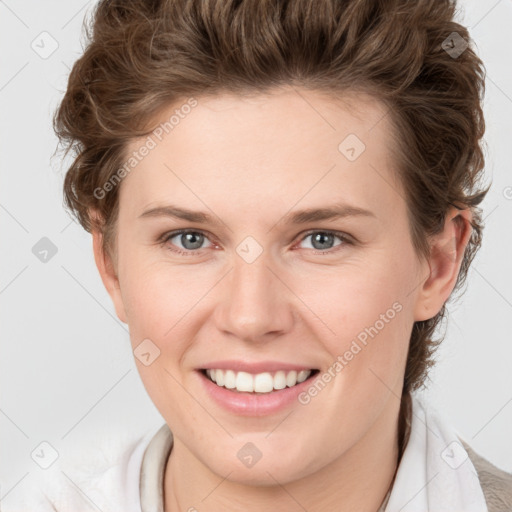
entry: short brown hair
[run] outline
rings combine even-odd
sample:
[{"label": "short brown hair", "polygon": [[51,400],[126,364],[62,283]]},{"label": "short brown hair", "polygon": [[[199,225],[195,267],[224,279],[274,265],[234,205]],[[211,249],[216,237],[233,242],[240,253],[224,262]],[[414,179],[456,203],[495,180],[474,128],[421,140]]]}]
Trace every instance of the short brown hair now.
[{"label": "short brown hair", "polygon": [[[119,186],[100,199],[93,193],[113,176],[125,160],[126,143],[152,132],[154,116],[181,98],[228,92],[239,94],[261,93],[283,85],[294,85],[339,96],[349,92],[368,93],[385,103],[395,130],[397,171],[405,191],[412,241],[419,257],[429,255],[429,237],[441,231],[449,205],[473,210],[472,229],[454,291],[462,287],[470,265],[481,244],[483,225],[479,205],[489,189],[478,189],[484,165],[482,142],[484,122],[481,104],[484,92],[484,66],[470,45],[459,55],[453,52],[470,41],[466,28],[455,22],[456,1],[439,0],[101,0],[96,7],[91,25],[86,27],[88,45],[70,73],[67,90],[54,118],[54,128],[63,146],[74,149],[75,158],[66,175],[64,185],[65,203],[86,230],[101,229],[107,251],[113,240],[117,216]],[[435,348],[442,339],[432,338],[446,311],[444,307],[430,320],[415,322],[411,336],[403,389],[404,394],[424,384]],[[90,217],[91,209],[100,213],[99,221]],[[443,45],[444,41],[452,41],[452,52]]]}]

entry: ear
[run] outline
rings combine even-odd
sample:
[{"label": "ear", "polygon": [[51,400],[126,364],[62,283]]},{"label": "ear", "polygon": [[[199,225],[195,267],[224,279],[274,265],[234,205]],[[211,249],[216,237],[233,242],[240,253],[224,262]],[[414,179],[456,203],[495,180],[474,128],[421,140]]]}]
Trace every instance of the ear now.
[{"label": "ear", "polygon": [[468,241],[471,236],[472,228],[471,224],[472,214],[469,209],[460,210],[453,207],[447,212],[443,231],[433,238],[431,244],[431,254],[428,260],[428,276],[421,286],[417,299],[414,314],[414,321],[420,321],[430,319],[436,315],[448,299],[455,285]]},{"label": "ear", "polygon": [[122,298],[120,286],[115,267],[109,254],[106,253],[103,248],[103,234],[97,229],[92,229],[93,248],[95,261],[103,283],[112,300],[118,317],[122,322],[127,323],[127,318]]}]

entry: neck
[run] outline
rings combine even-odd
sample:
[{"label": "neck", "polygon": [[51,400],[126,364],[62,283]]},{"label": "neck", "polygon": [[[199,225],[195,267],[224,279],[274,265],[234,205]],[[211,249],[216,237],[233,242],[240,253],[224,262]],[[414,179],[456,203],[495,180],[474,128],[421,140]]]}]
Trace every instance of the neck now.
[{"label": "neck", "polygon": [[254,512],[265,510],[296,511],[299,507],[312,512],[325,512],[335,510],[340,512],[371,511],[377,512],[392,485],[398,464],[407,440],[410,397],[404,397],[401,410],[399,401],[392,395],[382,413],[369,430],[355,445],[320,470],[303,478],[283,485],[274,477],[274,484],[266,486],[254,486],[231,481],[223,475],[216,475],[198,459],[176,438],[166,466],[164,488],[164,512],[196,511],[213,512],[235,510]]}]

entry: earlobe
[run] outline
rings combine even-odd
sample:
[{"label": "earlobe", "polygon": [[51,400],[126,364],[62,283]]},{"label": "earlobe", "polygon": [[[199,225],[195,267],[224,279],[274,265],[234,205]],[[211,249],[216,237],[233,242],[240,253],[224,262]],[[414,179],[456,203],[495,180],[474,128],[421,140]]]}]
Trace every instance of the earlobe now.
[{"label": "earlobe", "polygon": [[127,323],[127,319],[121,292],[119,281],[114,264],[110,256],[103,250],[103,234],[95,228],[92,233],[94,258],[103,283],[112,300],[117,316],[123,323]]},{"label": "earlobe", "polygon": [[428,262],[429,274],[424,280],[417,298],[415,313],[415,321],[429,320],[437,314],[448,299],[455,286],[467,244],[470,238],[472,230],[471,222],[472,216],[470,209],[460,210],[453,208],[447,214],[443,231],[434,237],[431,243],[431,254]]}]

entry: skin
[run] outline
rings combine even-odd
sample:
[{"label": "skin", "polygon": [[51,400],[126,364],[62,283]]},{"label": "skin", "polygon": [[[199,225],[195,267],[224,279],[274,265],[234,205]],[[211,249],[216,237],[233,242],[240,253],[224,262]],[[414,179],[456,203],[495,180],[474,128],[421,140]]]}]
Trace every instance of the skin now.
[{"label": "skin", "polygon": [[[413,322],[434,317],[454,288],[470,229],[470,211],[449,210],[443,232],[432,240],[432,257],[421,261],[414,252],[409,233],[404,194],[395,175],[390,154],[392,131],[384,106],[367,96],[348,97],[342,102],[313,91],[282,88],[269,95],[198,97],[198,104],[136,167],[121,183],[115,258],[103,251],[101,233],[93,232],[95,260],[120,320],[129,325],[133,349],[148,337],[162,353],[149,367],[136,360],[144,387],[174,434],[174,444],[165,473],[165,511],[277,510],[294,512],[302,507],[310,512],[377,510],[388,490],[396,468],[398,449],[397,425],[408,344]],[[324,389],[305,406],[297,402],[283,410],[265,417],[244,417],[225,411],[206,395],[195,369],[217,359],[276,360],[305,364],[326,372],[363,329],[372,325],[397,302],[403,307]],[[292,210],[330,205],[343,201],[372,211],[376,217],[351,217],[287,226],[281,219]],[[200,224],[164,216],[139,218],[145,210],[170,203],[212,214],[222,224]],[[366,150],[352,163],[337,148],[351,132],[365,142]],[[206,235],[199,250],[178,235],[160,244],[159,237],[176,229],[189,229]],[[305,234],[312,230],[343,232],[356,240],[353,246],[336,237],[314,250],[314,237]],[[249,265],[235,249],[249,235],[264,249],[260,256]],[[249,469],[237,457],[238,449],[252,441],[263,457]],[[140,147],[141,140],[131,143],[130,152]],[[168,119],[174,106],[160,118]],[[190,253],[178,255],[172,248]]]}]

